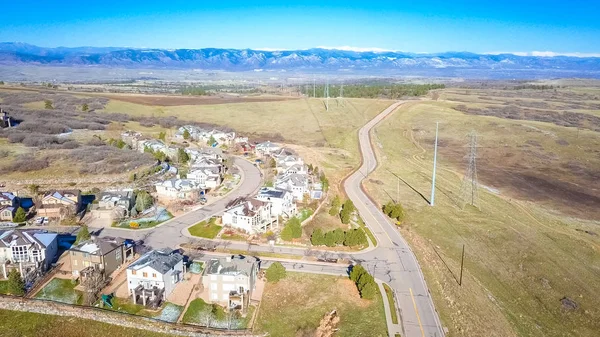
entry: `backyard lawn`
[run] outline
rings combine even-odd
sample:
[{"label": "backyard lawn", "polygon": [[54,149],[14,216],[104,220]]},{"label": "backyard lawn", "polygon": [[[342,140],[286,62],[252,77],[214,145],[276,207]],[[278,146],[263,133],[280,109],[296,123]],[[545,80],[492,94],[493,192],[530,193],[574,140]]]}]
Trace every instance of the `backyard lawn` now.
[{"label": "backyard lawn", "polygon": [[240,329],[245,329],[248,325],[254,311],[254,307],[250,307],[245,318],[234,315],[230,319],[222,306],[214,306],[205,302],[205,301],[199,298],[192,301],[184,315],[182,321],[189,324],[195,324],[219,328]]},{"label": "backyard lawn", "polygon": [[0,310],[0,335],[7,337],[35,337],[39,336],[50,337],[129,337],[134,336],[157,337],[168,337],[174,335],[130,328],[123,327],[80,318],[49,315],[35,313],[4,310]]},{"label": "backyard lawn", "polygon": [[367,336],[372,337],[387,336],[387,330],[383,302],[380,296],[373,300],[362,300],[354,283],[346,278],[341,277],[287,272],[286,278],[276,283],[267,283],[264,293],[255,327],[256,332],[267,332],[271,336],[305,336],[314,334],[322,318],[333,310],[337,310],[340,319],[337,336]]},{"label": "backyard lawn", "polygon": [[203,221],[189,228],[188,230],[191,235],[199,237],[211,239],[215,238],[222,228],[223,227],[214,223],[210,223],[205,221]]},{"label": "backyard lawn", "polygon": [[83,295],[81,291],[74,290],[77,284],[68,279],[64,279],[54,278],[43,288],[39,291],[35,297],[39,299],[43,299],[71,304],[82,304],[83,299]]}]

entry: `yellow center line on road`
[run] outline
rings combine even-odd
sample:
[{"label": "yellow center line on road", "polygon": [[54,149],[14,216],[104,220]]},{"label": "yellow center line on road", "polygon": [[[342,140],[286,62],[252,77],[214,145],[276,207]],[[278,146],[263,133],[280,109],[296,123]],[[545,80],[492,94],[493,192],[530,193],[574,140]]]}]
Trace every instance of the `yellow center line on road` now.
[{"label": "yellow center line on road", "polygon": [[417,317],[420,329],[423,337],[425,337],[425,335],[421,322],[417,307],[412,290],[412,288],[409,288],[409,289],[413,303],[414,307]]}]

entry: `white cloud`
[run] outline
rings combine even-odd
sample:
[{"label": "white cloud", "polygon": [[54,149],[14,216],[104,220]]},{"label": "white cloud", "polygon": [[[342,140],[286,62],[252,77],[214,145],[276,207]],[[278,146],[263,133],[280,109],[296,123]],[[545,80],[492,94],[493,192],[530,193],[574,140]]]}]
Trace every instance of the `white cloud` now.
[{"label": "white cloud", "polygon": [[547,57],[566,56],[571,57],[578,57],[582,58],[589,57],[600,57],[600,53],[590,53],[570,52],[562,53],[558,52],[546,51],[533,51],[529,52],[492,52],[482,53],[485,54],[495,55],[502,54],[510,54],[518,56],[524,56]]}]

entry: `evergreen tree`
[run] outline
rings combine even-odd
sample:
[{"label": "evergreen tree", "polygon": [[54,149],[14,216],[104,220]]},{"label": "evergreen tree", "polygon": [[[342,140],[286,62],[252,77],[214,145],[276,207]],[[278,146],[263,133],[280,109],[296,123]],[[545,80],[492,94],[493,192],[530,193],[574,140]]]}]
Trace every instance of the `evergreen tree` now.
[{"label": "evergreen tree", "polygon": [[335,236],[333,231],[328,231],[330,232],[325,233],[324,240],[325,238],[325,245],[329,247],[335,247],[336,245],[336,241]]},{"label": "evergreen tree", "polygon": [[207,145],[211,146],[216,143],[216,139],[211,135],[208,141],[207,140]]},{"label": "evergreen tree", "polygon": [[89,107],[87,103],[84,103],[82,106],[82,110],[83,112],[87,112],[89,109]]},{"label": "evergreen tree", "polygon": [[319,227],[312,232],[311,239],[311,244],[315,246],[320,246],[325,244],[325,240],[324,235],[321,229]]},{"label": "evergreen tree", "polygon": [[353,282],[357,283],[360,278],[362,275],[363,274],[367,272],[362,265],[358,264],[353,266],[351,271],[350,274],[350,278]]},{"label": "evergreen tree", "polygon": [[17,223],[21,223],[26,221],[26,214],[25,210],[21,207],[18,207],[18,208],[13,218],[13,222]]},{"label": "evergreen tree", "polygon": [[183,148],[179,148],[178,151],[178,161],[183,164],[186,164],[188,161],[189,163],[190,158],[188,154]]},{"label": "evergreen tree", "polygon": [[159,133],[159,137],[158,138],[164,142],[166,141],[166,132],[163,131]]},{"label": "evergreen tree", "polygon": [[75,244],[88,240],[91,238],[91,234],[90,234],[87,226],[82,226],[78,233],[77,234]]},{"label": "evergreen tree", "polygon": [[266,271],[265,274],[266,277],[268,282],[273,282],[275,283],[282,279],[286,277],[286,270],[284,266],[279,262],[273,262]]},{"label": "evergreen tree", "polygon": [[188,130],[186,128],[183,133],[183,138],[186,140],[188,140],[191,136]]},{"label": "evergreen tree", "polygon": [[345,238],[345,234],[343,230],[339,228],[332,231],[333,239],[335,243],[335,245],[339,245],[343,244]]},{"label": "evergreen tree", "polygon": [[148,192],[144,191],[139,191],[136,195],[136,208],[138,212],[142,212],[144,211],[153,205],[153,201],[152,197]]},{"label": "evergreen tree", "polygon": [[362,298],[371,300],[375,298],[377,294],[377,285],[374,281],[366,284],[364,286],[360,291],[360,294]]},{"label": "evergreen tree", "polygon": [[51,100],[46,100],[44,101],[45,105],[45,109],[54,109],[53,105]]},{"label": "evergreen tree", "polygon": [[13,295],[17,296],[21,296],[25,294],[25,283],[21,276],[20,272],[16,269],[12,269],[9,274],[8,277],[8,292]]}]

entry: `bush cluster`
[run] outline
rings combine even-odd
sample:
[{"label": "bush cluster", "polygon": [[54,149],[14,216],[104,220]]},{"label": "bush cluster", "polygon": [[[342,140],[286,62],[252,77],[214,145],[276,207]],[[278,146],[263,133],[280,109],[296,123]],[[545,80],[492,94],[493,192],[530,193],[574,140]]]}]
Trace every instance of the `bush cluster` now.
[{"label": "bush cluster", "polygon": [[324,233],[319,227],[312,232],[311,239],[311,244],[315,246],[323,246],[334,247],[339,245],[350,246],[350,247],[355,246],[364,245],[368,243],[365,232],[361,228],[344,231],[340,228]]},{"label": "bush cluster", "polygon": [[378,288],[373,276],[360,264],[352,267],[350,274],[350,278],[356,285],[359,291],[362,298],[369,299],[374,299],[378,292]]}]

